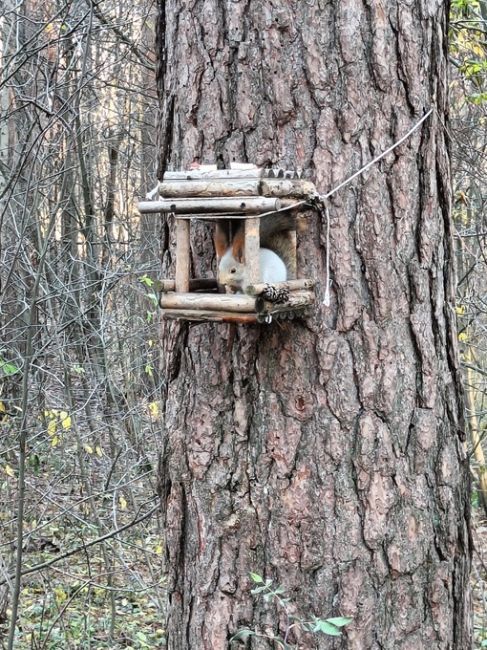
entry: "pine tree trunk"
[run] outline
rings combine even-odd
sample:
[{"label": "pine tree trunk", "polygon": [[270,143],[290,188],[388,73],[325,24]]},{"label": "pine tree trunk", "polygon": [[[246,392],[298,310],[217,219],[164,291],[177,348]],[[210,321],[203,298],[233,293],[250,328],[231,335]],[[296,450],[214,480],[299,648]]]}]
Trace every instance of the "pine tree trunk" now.
[{"label": "pine tree trunk", "polygon": [[[286,622],[277,609],[250,594],[250,570],[284,586],[296,614],[304,618],[344,615],[354,618],[341,637],[289,636],[301,649],[322,648],[421,650],[470,648],[468,577],[470,560],[468,466],[461,440],[465,429],[456,345],[448,144],[444,125],[447,118],[447,8],[441,0],[411,3],[346,0],[337,4],[315,0],[267,2],[196,0],[188,4],[159,0],[160,166],[186,170],[192,162],[241,161],[312,170],[319,191],[328,191],[405,134],[432,106],[435,112],[407,141],[330,200],[331,234],[332,306],[322,305],[325,273],[325,225],[314,214],[298,251],[307,276],[318,279],[319,301],[311,319],[267,326],[231,326],[164,324],[162,341],[167,379],[165,438],[160,470],[162,501],[165,514],[169,600],[167,633],[169,650],[221,650],[239,627],[245,626],[263,634],[283,632]],[[212,245],[203,226],[194,232],[193,263],[196,270],[212,263]],[[247,648],[274,648],[272,641],[249,639]]]}]

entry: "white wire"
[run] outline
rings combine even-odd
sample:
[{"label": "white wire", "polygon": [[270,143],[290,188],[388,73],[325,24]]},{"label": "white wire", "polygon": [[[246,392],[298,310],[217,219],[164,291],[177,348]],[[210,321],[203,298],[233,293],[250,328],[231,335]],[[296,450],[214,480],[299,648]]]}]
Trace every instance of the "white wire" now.
[{"label": "white wire", "polygon": [[[315,197],[323,200],[328,198],[341,189],[357,177],[362,174],[372,166],[403,143],[407,139],[411,136],[414,131],[433,113],[433,107],[407,132],[407,133],[382,153],[377,156],[356,172],[336,186],[326,194],[316,194]],[[296,208],[305,204],[310,204],[306,199],[289,206],[256,215],[251,215],[258,218]]]},{"label": "white wire", "polygon": [[386,150],[368,163],[367,164],[341,183],[326,194],[320,196],[321,199],[325,199],[331,196],[354,179],[363,173],[373,165],[405,141],[431,114],[434,111],[432,107],[403,137],[392,145]]},{"label": "white wire", "polygon": [[323,206],[326,217],[326,258],[325,263],[326,267],[325,282],[325,291],[323,303],[326,307],[330,305],[330,241],[330,218],[328,208],[326,201],[322,201]]}]

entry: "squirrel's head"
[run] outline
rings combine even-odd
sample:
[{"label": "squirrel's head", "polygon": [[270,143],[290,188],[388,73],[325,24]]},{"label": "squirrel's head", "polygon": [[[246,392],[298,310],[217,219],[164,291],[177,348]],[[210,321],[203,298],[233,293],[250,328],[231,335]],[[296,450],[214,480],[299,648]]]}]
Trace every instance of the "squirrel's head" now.
[{"label": "squirrel's head", "polygon": [[229,248],[221,258],[218,270],[218,280],[220,284],[236,289],[242,289],[245,276],[245,266],[243,262],[237,260],[234,256],[232,248]]},{"label": "squirrel's head", "polygon": [[234,289],[241,290],[243,285],[245,273],[244,254],[244,247],[243,228],[239,229],[233,239],[231,246],[229,241],[228,232],[218,224],[215,231],[215,247],[220,261],[218,269],[218,282],[223,285],[230,287]]}]

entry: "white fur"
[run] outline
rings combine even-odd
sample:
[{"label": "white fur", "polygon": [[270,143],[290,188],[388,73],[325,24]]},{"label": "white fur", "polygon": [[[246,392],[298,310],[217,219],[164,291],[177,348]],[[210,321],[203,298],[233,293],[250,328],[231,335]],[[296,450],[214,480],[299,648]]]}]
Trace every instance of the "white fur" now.
[{"label": "white fur", "polygon": [[[222,257],[219,266],[219,279],[220,283],[234,288],[242,290],[249,284],[247,280],[245,264],[237,262],[233,256],[231,249],[228,249]],[[261,248],[259,253],[260,273],[260,282],[271,283],[286,281],[287,277],[287,270],[283,261],[277,254],[270,250],[265,248]],[[235,269],[234,273],[230,272]]]},{"label": "white fur", "polygon": [[282,259],[277,254],[270,250],[262,247],[259,254],[260,268],[260,278],[261,282],[269,283],[273,283],[286,281],[287,277],[287,269]]}]

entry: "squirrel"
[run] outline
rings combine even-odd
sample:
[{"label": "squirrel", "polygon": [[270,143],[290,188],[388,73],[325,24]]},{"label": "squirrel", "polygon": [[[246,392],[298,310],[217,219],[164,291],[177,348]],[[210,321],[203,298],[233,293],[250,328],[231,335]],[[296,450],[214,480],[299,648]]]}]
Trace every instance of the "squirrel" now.
[{"label": "squirrel", "polygon": [[[259,254],[260,272],[260,282],[273,283],[286,281],[294,258],[294,244],[290,232],[298,228],[296,216],[288,212],[263,216],[260,221],[260,240],[261,246]],[[217,254],[220,259],[218,270],[218,282],[236,292],[243,292],[249,283],[247,277],[244,255],[244,223],[239,226],[232,239],[229,234],[230,223],[225,227],[217,222],[214,240]]]}]

